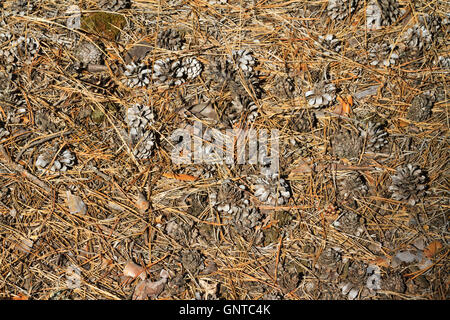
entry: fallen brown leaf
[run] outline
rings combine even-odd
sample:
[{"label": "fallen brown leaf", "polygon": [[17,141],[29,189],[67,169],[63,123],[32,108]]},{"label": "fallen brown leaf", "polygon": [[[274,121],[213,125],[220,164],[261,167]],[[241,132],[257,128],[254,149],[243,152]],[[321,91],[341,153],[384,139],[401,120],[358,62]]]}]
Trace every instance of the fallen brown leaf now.
[{"label": "fallen brown leaf", "polygon": [[169,274],[166,270],[162,270],[160,274],[161,279],[157,281],[152,282],[147,279],[140,282],[136,287],[134,291],[132,299],[135,300],[144,300],[150,298],[156,299],[159,295],[164,289],[165,285],[167,282]]},{"label": "fallen brown leaf", "polygon": [[66,203],[71,214],[75,214],[77,213],[82,214],[86,214],[87,210],[87,208],[85,204],[79,196],[73,195],[72,194],[70,190],[66,190]]},{"label": "fallen brown leaf", "polygon": [[374,264],[380,267],[389,267],[390,263],[389,259],[385,257],[379,257],[372,261],[371,260],[371,264]]},{"label": "fallen brown leaf", "polygon": [[142,267],[138,265],[131,261],[129,261],[125,266],[123,270],[123,274],[126,276],[134,278],[138,277],[142,280],[145,280],[146,278],[146,273],[145,268]]},{"label": "fallen brown leaf", "polygon": [[431,242],[424,250],[424,255],[429,258],[431,258],[437,254],[443,246],[442,246],[441,242],[436,240],[436,241]]}]

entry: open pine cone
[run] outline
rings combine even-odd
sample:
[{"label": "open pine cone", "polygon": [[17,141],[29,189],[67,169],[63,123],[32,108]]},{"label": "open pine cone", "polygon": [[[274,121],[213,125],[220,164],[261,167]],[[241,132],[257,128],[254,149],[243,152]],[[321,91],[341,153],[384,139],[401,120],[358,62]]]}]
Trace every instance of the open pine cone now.
[{"label": "open pine cone", "polygon": [[427,178],[425,174],[417,165],[407,164],[408,165],[397,168],[395,175],[392,178],[392,183],[388,190],[392,192],[392,199],[400,201],[407,201],[409,205],[414,205],[425,193]]},{"label": "open pine cone", "polygon": [[332,83],[319,82],[310,90],[305,93],[305,97],[307,100],[309,105],[315,108],[319,108],[328,106],[330,104],[335,100],[336,96],[335,91],[336,93],[336,86]]},{"label": "open pine cone", "polygon": [[130,134],[133,136],[137,135],[141,132],[145,131],[148,125],[152,125],[154,122],[155,116],[149,106],[145,105],[136,104],[131,107],[127,109],[126,120],[127,123],[130,128]]},{"label": "open pine cone", "polygon": [[131,0],[100,0],[98,4],[99,8],[106,11],[111,11],[113,12],[128,8],[131,6]]},{"label": "open pine cone", "polygon": [[[23,63],[27,63],[31,62],[34,57],[39,53],[40,47],[39,43],[31,36],[20,36],[18,39],[6,44],[4,48],[0,49],[0,57],[3,57],[6,63],[11,65],[14,67],[22,65]],[[5,35],[8,36],[8,34]]]},{"label": "open pine cone", "polygon": [[248,205],[248,200],[244,199],[244,195],[245,185],[237,185],[229,180],[225,180],[220,186],[211,192],[209,196],[211,205],[220,213],[230,214],[234,215],[240,211]]},{"label": "open pine cone", "polygon": [[71,168],[75,165],[75,156],[70,150],[66,149],[58,154],[50,167],[49,166],[55,156],[56,149],[52,149],[40,154],[37,159],[35,164],[38,169],[42,171],[42,170],[47,169],[53,172],[62,171],[66,171]]},{"label": "open pine cone", "polygon": [[366,9],[367,28],[371,30],[378,29],[382,27],[390,25],[397,20],[400,15],[399,5],[397,0],[371,0]]},{"label": "open pine cone", "polygon": [[132,61],[131,63],[125,66],[126,70],[125,70],[124,74],[127,78],[123,81],[127,86],[131,88],[148,86],[150,83],[151,75],[152,71],[145,63],[141,62],[136,63]]},{"label": "open pine cone", "polygon": [[425,93],[417,96],[413,98],[412,102],[407,114],[407,119],[418,122],[426,121],[431,115],[431,110],[434,104],[435,98],[431,95]]},{"label": "open pine cone", "polygon": [[175,51],[183,49],[185,41],[185,40],[177,30],[171,29],[167,29],[159,32],[157,40],[157,43],[159,47]]},{"label": "open pine cone", "polygon": [[203,70],[203,64],[194,57],[187,57],[173,61],[169,58],[157,60],[154,64],[154,70],[152,78],[154,79],[155,83],[160,84],[167,83],[171,86],[177,86],[183,84],[186,80],[190,80],[194,79],[200,75]]},{"label": "open pine cone", "polygon": [[366,139],[366,150],[373,151],[379,151],[388,143],[387,139],[388,133],[384,130],[384,125],[380,123],[376,123],[369,121],[367,129],[365,128],[361,129],[361,137]]},{"label": "open pine cone", "polygon": [[154,131],[148,128],[148,124],[149,125],[153,124],[155,116],[148,106],[146,106],[137,104],[127,109],[126,121],[130,129],[129,131],[130,133],[131,141],[134,146],[133,153],[137,159],[142,159],[149,158],[153,151],[156,146],[156,135]]},{"label": "open pine cone", "polygon": [[345,200],[350,199],[356,198],[360,198],[366,195],[368,191],[368,188],[363,177],[359,173],[353,172],[340,181],[339,185],[340,189],[340,193]]},{"label": "open pine cone", "polygon": [[232,217],[233,226],[237,233],[241,235],[245,238],[249,240],[252,236],[254,243],[258,244],[262,241],[263,235],[260,229],[256,230],[254,229],[259,225],[261,225],[262,221],[262,215],[258,209],[250,207],[245,207]]},{"label": "open pine cone", "polygon": [[359,0],[329,0],[328,2],[327,9],[327,13],[330,18],[334,20],[343,20],[346,18],[356,10],[358,5]]},{"label": "open pine cone", "polygon": [[31,14],[36,8],[37,6],[36,0],[15,0],[17,1],[13,1],[9,8],[8,7],[7,14],[9,15],[13,15],[22,16]]},{"label": "open pine cone", "polygon": [[383,66],[387,67],[395,64],[399,58],[399,53],[398,46],[384,42],[380,43],[375,43],[369,50],[369,56],[372,60],[369,64],[376,66]]},{"label": "open pine cone", "polygon": [[232,102],[231,106],[225,109],[223,116],[223,121],[233,124],[245,119],[248,121],[253,122],[257,118],[258,114],[258,107],[254,102],[252,98],[247,95],[242,96],[240,95],[236,95]]},{"label": "open pine cone", "polygon": [[253,185],[253,189],[255,190],[254,195],[256,197],[262,202],[272,206],[277,205],[282,205],[288,202],[291,195],[290,188],[286,181],[282,178],[272,177],[273,178],[265,177],[258,177]]},{"label": "open pine cone", "polygon": [[253,69],[256,64],[256,60],[253,56],[252,52],[248,50],[242,49],[240,50],[233,50],[232,55],[232,59],[236,64],[238,68],[239,69],[246,74],[253,72]]},{"label": "open pine cone", "polygon": [[[336,36],[332,34],[328,34],[324,36],[320,35],[317,40],[317,43],[328,51],[334,52],[338,53],[341,51],[342,47],[342,41],[336,38]],[[328,55],[328,52],[327,53],[326,51],[321,53],[322,57]]]},{"label": "open pine cone", "polygon": [[361,140],[359,136],[347,130],[343,130],[335,135],[331,140],[331,145],[333,154],[340,158],[352,159],[358,157],[360,154],[362,146]]}]

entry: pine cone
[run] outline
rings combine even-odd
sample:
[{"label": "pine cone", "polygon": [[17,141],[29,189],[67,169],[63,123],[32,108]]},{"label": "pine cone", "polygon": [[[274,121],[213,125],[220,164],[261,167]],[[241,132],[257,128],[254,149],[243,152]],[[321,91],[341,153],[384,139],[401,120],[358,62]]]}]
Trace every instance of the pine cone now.
[{"label": "pine cone", "polygon": [[253,56],[252,52],[248,50],[240,49],[242,50],[233,50],[232,53],[232,59],[236,64],[238,69],[242,70],[243,71],[245,75],[249,74],[253,72],[253,69],[256,64],[256,60]]},{"label": "pine cone", "polygon": [[408,164],[405,166],[397,168],[396,173],[392,178],[392,183],[388,190],[392,192],[392,199],[400,201],[406,201],[407,199],[409,205],[414,205],[420,197],[423,197],[426,188],[427,178],[425,174],[417,165]]},{"label": "pine cone", "polygon": [[421,25],[417,24],[407,30],[404,35],[403,40],[404,45],[405,43],[406,50],[412,52],[416,54],[421,54],[425,51],[429,49],[432,43],[432,34],[428,30],[425,25]]},{"label": "pine cone", "polygon": [[316,268],[322,268],[330,270],[330,269],[334,269],[341,260],[341,254],[337,251],[332,248],[328,247],[326,247],[322,252],[317,261]]},{"label": "pine cone", "polygon": [[274,89],[274,95],[280,98],[290,98],[294,97],[295,93],[295,81],[291,77],[281,76],[276,76],[275,81],[274,79],[275,84]]},{"label": "pine cone", "polygon": [[262,81],[260,78],[259,73],[250,73],[243,79],[241,79],[238,75],[235,81],[238,85],[235,89],[236,93],[237,92],[241,95],[248,95],[248,91],[244,88],[247,87],[252,94],[253,95],[258,99],[262,96],[263,92],[264,92],[261,85],[262,85]]},{"label": "pine cone", "polygon": [[360,138],[358,136],[347,130],[343,130],[331,139],[331,143],[333,154],[340,158],[350,159],[359,157],[361,150],[362,146]]},{"label": "pine cone", "polygon": [[236,95],[232,102],[232,105],[226,109],[222,118],[223,120],[232,124],[236,123],[242,120],[246,120],[252,122],[258,117],[258,108],[250,97],[246,95],[244,96]]},{"label": "pine cone", "polygon": [[96,44],[93,43],[89,41],[83,41],[76,49],[75,51],[75,55],[83,67],[90,64],[101,64],[103,59],[103,55],[101,51]]},{"label": "pine cone", "polygon": [[130,8],[131,4],[131,0],[100,0],[98,4],[99,8],[100,8],[105,11],[110,11],[114,12],[119,10],[124,9]]},{"label": "pine cone", "polygon": [[373,30],[380,29],[381,27],[391,25],[400,16],[400,12],[399,5],[397,0],[372,0],[367,7],[366,12],[366,21],[368,29]]},{"label": "pine cone", "polygon": [[55,123],[54,118],[52,113],[47,110],[41,109],[35,113],[34,118],[35,123],[41,131],[46,132],[47,130],[51,132],[57,132],[58,130],[58,125]]},{"label": "pine cone", "polygon": [[262,202],[273,206],[277,204],[282,205],[288,202],[288,201],[291,196],[290,188],[286,181],[281,177],[278,181],[276,177],[270,178],[266,178],[258,177],[253,185],[253,189],[255,190],[254,195],[256,197]]},{"label": "pine cone", "polygon": [[178,218],[173,218],[169,221],[167,223],[165,229],[168,235],[178,242],[183,243],[181,244],[186,244],[190,242],[190,236],[192,232],[193,227],[193,223],[189,224],[177,217]]},{"label": "pine cone", "polygon": [[431,110],[433,106],[435,100],[433,96],[426,93],[417,96],[413,98],[411,106],[408,111],[407,115],[407,119],[417,122],[422,122],[426,120],[431,117]]},{"label": "pine cone", "polygon": [[139,140],[136,140],[136,145],[133,151],[134,156],[138,159],[149,159],[152,154],[156,146],[156,136],[154,132],[149,130],[147,130],[142,134],[138,136]]},{"label": "pine cone", "polygon": [[248,241],[252,240],[256,244],[260,244],[263,239],[263,234],[260,229],[254,228],[262,224],[262,215],[257,208],[245,207],[240,209],[236,214],[232,216],[232,224],[237,233],[244,237]]},{"label": "pine cone", "polygon": [[302,276],[300,269],[294,262],[289,263],[284,263],[282,267],[278,268],[277,281],[282,290],[285,294],[293,291],[297,288],[300,283]]},{"label": "pine cone", "polygon": [[221,87],[225,84],[227,86],[229,81],[234,81],[235,77],[235,72],[233,64],[230,60],[226,59],[215,58],[210,64],[208,70],[209,74],[219,83],[219,87]]},{"label": "pine cone", "polygon": [[199,76],[202,72],[203,71],[203,67],[202,63],[195,58],[191,57],[186,57],[188,58],[183,58],[180,62],[180,66],[175,70],[174,77],[176,78],[190,80],[194,79]]},{"label": "pine cone", "polygon": [[[254,94],[256,98],[261,98],[263,91],[261,87],[261,80],[258,74],[253,71],[253,62],[255,61],[250,52],[246,50],[240,50],[234,52],[237,59],[236,63],[233,63],[232,59],[214,59],[209,67],[209,72],[212,77],[217,83],[215,87],[216,90],[221,91],[225,88],[236,94],[243,95],[249,95],[245,87],[246,87]],[[238,70],[244,71],[243,78],[239,75]],[[242,51],[243,56],[239,58],[240,54],[237,53]],[[239,62],[241,58],[243,62]],[[243,69],[247,70],[246,73]],[[251,69],[252,71],[247,71]]]},{"label": "pine cone", "polygon": [[146,64],[142,62],[137,64],[132,61],[131,63],[125,66],[126,70],[123,74],[128,78],[123,81],[127,86],[131,88],[148,86],[150,83],[150,78],[151,70]]},{"label": "pine cone", "polygon": [[38,169],[41,170],[47,169],[53,172],[62,171],[66,171],[72,168],[75,164],[75,156],[67,149],[59,153],[53,163],[51,167],[47,167],[51,162],[55,156],[55,152],[58,150],[53,149],[43,153],[39,155],[37,159],[35,164]]},{"label": "pine cone", "polygon": [[436,64],[440,66],[442,68],[446,69],[450,69],[450,56],[439,56],[437,61]]},{"label": "pine cone", "polygon": [[153,151],[156,146],[156,135],[152,130],[147,128],[148,125],[152,125],[154,122],[155,116],[148,106],[144,106],[137,104],[128,109],[127,112],[126,122],[130,128],[131,141],[135,146],[133,153],[137,159],[142,159],[150,157]]},{"label": "pine cone", "polygon": [[430,15],[426,14],[424,15],[419,17],[419,24],[424,25],[425,25],[427,29],[432,36],[434,40],[440,33],[444,33],[445,26],[448,26],[448,21],[436,15]]},{"label": "pine cone", "polygon": [[14,66],[18,65],[22,65],[23,62],[28,63],[38,54],[40,47],[39,43],[32,37],[30,36],[25,37],[21,36],[16,40],[12,41],[8,44],[4,48],[0,50],[0,55],[5,59],[6,63],[11,64]]},{"label": "pine cone", "polygon": [[311,131],[312,129],[315,125],[317,120],[315,115],[314,113],[307,110],[304,110],[304,111],[293,116],[292,120],[290,122],[290,128],[294,131],[302,133]]},{"label": "pine cone", "polygon": [[170,86],[177,86],[183,84],[187,80],[191,80],[195,78],[200,75],[203,70],[203,64],[195,58],[191,57],[184,58],[174,61],[168,58],[166,59],[157,60],[154,65],[154,69],[153,78],[157,84],[167,83],[168,82]]},{"label": "pine cone", "polygon": [[10,15],[23,16],[31,14],[36,8],[36,0],[15,0],[10,6],[7,11],[7,15]]},{"label": "pine cone", "polygon": [[182,251],[181,256],[181,263],[185,269],[192,273],[193,275],[198,274],[203,268],[204,270],[204,265],[203,258],[199,251],[186,249]]},{"label": "pine cone", "polygon": [[384,125],[380,123],[376,123],[369,121],[367,129],[361,129],[361,137],[366,140],[366,150],[375,151],[373,152],[379,151],[388,143],[387,139],[388,133],[384,129]]},{"label": "pine cone", "polygon": [[171,79],[172,79],[175,69],[179,66],[179,62],[177,61],[173,61],[169,58],[165,58],[167,59],[162,59],[155,61],[153,68],[153,73],[152,78],[157,84],[161,84],[165,83]]},{"label": "pine cone", "polygon": [[128,126],[130,127],[130,135],[136,136],[145,131],[148,125],[152,125],[154,122],[155,116],[150,107],[145,105],[136,104],[131,107],[127,109],[126,121]]},{"label": "pine cone", "polygon": [[248,205],[248,200],[244,200],[244,195],[245,185],[240,185],[238,186],[231,182],[231,180],[225,180],[217,189],[210,193],[210,202],[213,207],[216,208],[219,213],[235,214],[242,210],[242,208]]},{"label": "pine cone", "polygon": [[5,128],[5,124],[2,122],[0,122],[0,140],[4,138],[5,137],[9,136],[10,132]]},{"label": "pine cone", "polygon": [[364,230],[362,226],[362,222],[361,220],[362,218],[355,213],[350,211],[349,211],[340,215],[340,216],[337,220],[333,222],[333,226],[340,230],[358,237],[362,234]]},{"label": "pine cone", "polygon": [[313,106],[315,108],[319,108],[327,106],[335,100],[336,96],[335,91],[336,93],[336,88],[334,84],[321,82],[314,86],[312,90],[306,92],[305,97],[307,100],[309,105]]},{"label": "pine cone", "polygon": [[328,16],[332,19],[337,20],[343,20],[357,9],[358,4],[359,0],[330,0],[328,1],[327,12]]},{"label": "pine cone", "polygon": [[325,48],[327,51],[321,53],[320,55],[323,56],[327,56],[328,54],[327,50],[328,51],[330,51],[338,53],[341,51],[342,47],[342,41],[336,38],[334,34],[328,34],[324,36],[319,36],[317,41],[316,43],[321,47]]},{"label": "pine cone", "polygon": [[341,290],[342,294],[349,300],[354,300],[360,291],[363,284],[365,284],[366,273],[366,269],[365,265],[360,262],[354,261],[350,262],[348,269],[347,276],[343,280],[343,282],[339,283],[338,286]]},{"label": "pine cone", "polygon": [[374,60],[369,64],[375,66],[381,65],[387,67],[391,65],[395,65],[399,57],[398,50],[398,46],[384,42],[382,43],[376,43],[369,51],[369,58]]},{"label": "pine cone", "polygon": [[179,32],[173,29],[166,29],[168,30],[163,30],[159,32],[157,40],[157,43],[159,47],[174,51],[180,50],[184,48],[185,39],[181,36]]},{"label": "pine cone", "polygon": [[340,188],[340,193],[344,200],[364,197],[368,192],[368,188],[365,181],[363,177],[358,173],[353,172],[349,174],[343,179],[339,182]]}]

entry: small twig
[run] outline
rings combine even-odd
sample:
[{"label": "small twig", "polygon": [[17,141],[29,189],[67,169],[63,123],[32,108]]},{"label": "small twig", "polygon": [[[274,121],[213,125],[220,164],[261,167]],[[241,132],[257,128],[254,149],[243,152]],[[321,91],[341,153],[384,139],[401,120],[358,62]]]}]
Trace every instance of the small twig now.
[{"label": "small twig", "polygon": [[22,166],[14,162],[8,154],[5,149],[3,145],[0,145],[0,151],[1,161],[7,166],[11,169],[18,172],[19,173],[24,177],[28,179],[46,191],[46,192],[51,193],[52,189],[44,182],[35,176],[30,173]]},{"label": "small twig", "polygon": [[30,148],[35,146],[46,142],[60,136],[66,136],[70,134],[71,133],[70,129],[69,131],[63,132],[58,132],[45,137],[39,140],[34,141],[30,142],[22,148],[22,149],[18,154],[15,159],[15,162],[18,162],[21,158],[24,152]]}]

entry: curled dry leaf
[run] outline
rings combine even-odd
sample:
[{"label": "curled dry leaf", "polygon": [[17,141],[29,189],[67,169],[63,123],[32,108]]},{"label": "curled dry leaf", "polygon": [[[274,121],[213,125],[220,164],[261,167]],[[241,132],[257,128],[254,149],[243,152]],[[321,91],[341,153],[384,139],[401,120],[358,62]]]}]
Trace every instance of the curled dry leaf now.
[{"label": "curled dry leaf", "polygon": [[75,214],[77,213],[82,214],[86,214],[87,210],[86,204],[82,201],[81,197],[74,195],[69,191],[71,190],[67,190],[66,195],[66,203],[71,214]]},{"label": "curled dry leaf", "polygon": [[208,102],[204,102],[196,104],[190,107],[190,108],[186,110],[191,113],[200,119],[204,119],[204,118],[218,121],[219,119],[218,115],[210,101],[206,101]]},{"label": "curled dry leaf", "polygon": [[160,274],[161,279],[157,281],[153,282],[146,280],[141,281],[136,287],[134,291],[132,299],[135,300],[144,300],[150,298],[154,299],[158,297],[160,293],[164,290],[165,285],[167,282],[169,274],[166,270],[162,270]]},{"label": "curled dry leaf", "polygon": [[145,268],[142,267],[138,265],[131,261],[129,261],[125,266],[123,270],[123,273],[125,276],[134,278],[138,277],[142,280],[145,280],[146,278],[146,273]]},{"label": "curled dry leaf", "polygon": [[132,61],[139,61],[145,58],[147,54],[151,51],[152,47],[153,44],[148,41],[145,40],[140,42],[135,45],[127,52],[125,56],[125,60],[126,64],[128,64]]},{"label": "curled dry leaf", "polygon": [[136,202],[136,206],[138,209],[140,213],[145,213],[149,207],[149,203],[146,198],[142,193],[138,191],[137,201]]}]

